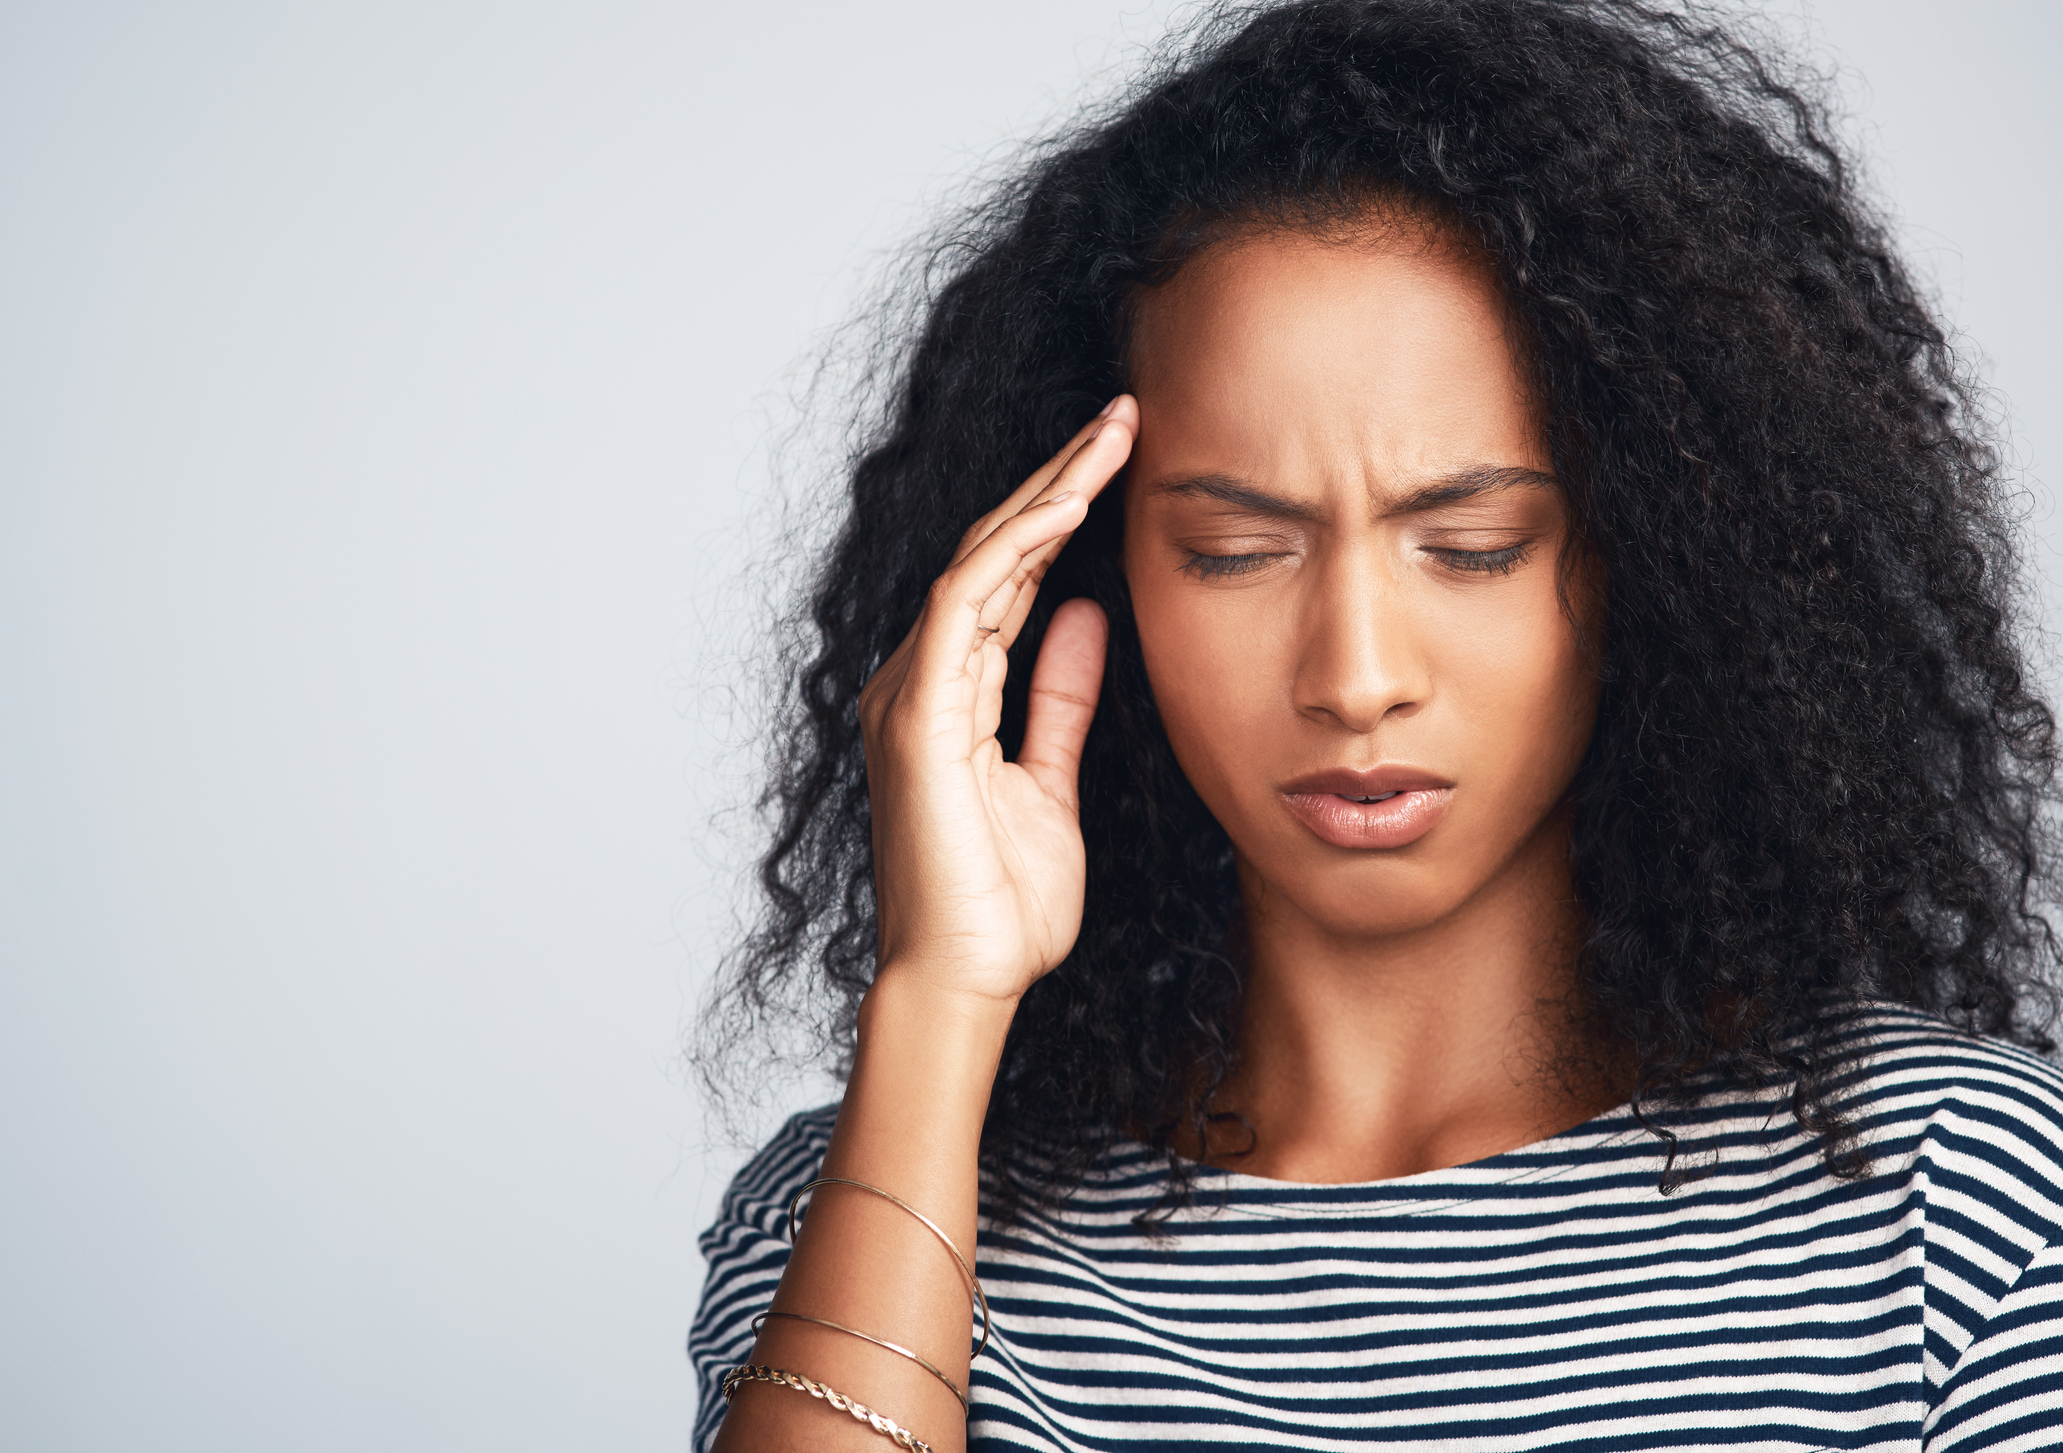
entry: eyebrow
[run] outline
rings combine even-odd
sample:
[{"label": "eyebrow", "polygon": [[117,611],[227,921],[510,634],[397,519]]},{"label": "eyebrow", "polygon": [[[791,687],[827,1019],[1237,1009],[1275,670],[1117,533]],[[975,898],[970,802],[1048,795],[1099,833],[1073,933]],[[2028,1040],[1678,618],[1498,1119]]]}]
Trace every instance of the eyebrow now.
[{"label": "eyebrow", "polygon": [[[1386,518],[1415,513],[1514,488],[1555,488],[1559,482],[1553,474],[1525,467],[1481,465],[1469,467],[1442,475],[1392,503],[1384,512]],[[1265,516],[1305,521],[1317,519],[1317,508],[1268,492],[1232,475],[1208,473],[1172,478],[1155,484],[1156,491],[1192,498],[1208,498]]]}]

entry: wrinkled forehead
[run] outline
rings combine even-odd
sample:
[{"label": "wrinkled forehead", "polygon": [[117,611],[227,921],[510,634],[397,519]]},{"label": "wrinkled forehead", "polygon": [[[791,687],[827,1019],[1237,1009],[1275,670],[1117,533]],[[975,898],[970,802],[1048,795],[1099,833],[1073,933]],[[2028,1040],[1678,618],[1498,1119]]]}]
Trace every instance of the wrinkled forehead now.
[{"label": "wrinkled forehead", "polygon": [[1133,475],[1216,472],[1317,486],[1344,473],[1366,482],[1447,472],[1484,463],[1547,469],[1545,430],[1494,270],[1479,255],[1422,232],[1341,239],[1278,231],[1234,238],[1207,250],[1140,302],[1132,340],[1132,390],[1140,401],[1142,425]]},{"label": "wrinkled forehead", "polygon": [[1460,222],[1430,201],[1387,189],[1366,189],[1341,197],[1285,203],[1266,212],[1193,221],[1174,229],[1161,251],[1172,260],[1159,281],[1134,288],[1126,300],[1122,341],[1124,361],[1134,380],[1167,354],[1153,346],[1171,316],[1193,311],[1200,301],[1222,301],[1223,288],[1255,282],[1255,258],[1278,260],[1329,255],[1337,261],[1377,258],[1458,269],[1473,276],[1501,311],[1506,307],[1494,260]]}]

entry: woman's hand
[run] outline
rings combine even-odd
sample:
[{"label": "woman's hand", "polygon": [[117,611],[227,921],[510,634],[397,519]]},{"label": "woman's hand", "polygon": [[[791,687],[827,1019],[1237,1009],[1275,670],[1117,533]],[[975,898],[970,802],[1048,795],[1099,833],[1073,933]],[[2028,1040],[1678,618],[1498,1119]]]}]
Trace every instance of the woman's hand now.
[{"label": "woman's hand", "polygon": [[1138,418],[1135,401],[1122,395],[1003,503],[969,528],[913,629],[865,688],[860,703],[872,813],[882,975],[1011,1003],[1067,954],[1080,927],[1086,861],[1077,812],[1076,775],[1100,686],[1108,628],[1101,609],[1084,599],[1065,602],[1052,619],[1033,670],[1024,743],[1016,763],[1007,761],[997,740],[1008,651],[1027,618],[1046,569],[1129,454]]},{"label": "woman's hand", "polygon": [[[980,1130],[1017,997],[1071,948],[1081,922],[1085,857],[1077,816],[1076,773],[1101,684],[1107,624],[1095,604],[1070,600],[1055,613],[1033,671],[1024,748],[1012,764],[997,743],[1007,651],[1027,618],[1046,569],[1129,454],[1138,418],[1136,402],[1122,396],[995,510],[971,527],[912,630],[865,688],[860,704],[873,816],[882,967],[861,1009],[853,1067],[821,1174],[887,1189],[934,1219],[956,1245],[971,1249],[976,1237]],[[970,1317],[958,1271],[921,1223],[876,1196],[837,1190],[815,1195],[773,1303],[750,1360],[805,1372],[919,1430],[942,1453],[964,1448]],[[803,1399],[761,1387],[742,1394],[723,1421],[718,1449],[870,1449],[880,1436]],[[954,1393],[917,1363],[841,1333],[825,1322],[887,1336],[933,1363]]]}]

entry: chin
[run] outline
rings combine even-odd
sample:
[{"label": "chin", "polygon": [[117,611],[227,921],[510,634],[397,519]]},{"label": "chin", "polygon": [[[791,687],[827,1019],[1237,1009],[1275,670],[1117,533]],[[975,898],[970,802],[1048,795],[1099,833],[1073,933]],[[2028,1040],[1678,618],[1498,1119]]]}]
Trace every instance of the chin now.
[{"label": "chin", "polygon": [[1411,934],[1435,926],[1466,902],[1480,885],[1458,871],[1443,872],[1440,865],[1423,861],[1314,865],[1287,861],[1272,872],[1249,859],[1249,866],[1267,886],[1265,897],[1276,898],[1329,937],[1344,939],[1379,939]]},{"label": "chin", "polygon": [[1464,899],[1460,896],[1429,899],[1421,895],[1404,895],[1384,901],[1370,902],[1368,897],[1334,898],[1311,905],[1306,914],[1330,936],[1342,939],[1379,939],[1405,936],[1429,929],[1450,915]]}]

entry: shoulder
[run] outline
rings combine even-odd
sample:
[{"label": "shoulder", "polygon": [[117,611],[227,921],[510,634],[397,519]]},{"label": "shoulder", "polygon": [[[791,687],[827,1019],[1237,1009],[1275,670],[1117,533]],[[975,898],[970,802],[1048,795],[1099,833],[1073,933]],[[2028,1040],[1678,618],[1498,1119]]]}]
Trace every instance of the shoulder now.
[{"label": "shoulder", "polygon": [[716,1223],[704,1237],[705,1255],[709,1250],[709,1238],[721,1234],[726,1227],[749,1227],[766,1235],[785,1236],[786,1208],[799,1189],[817,1175],[828,1149],[838,1106],[828,1105],[793,1115],[739,1171],[724,1194]]},{"label": "shoulder", "polygon": [[728,1293],[733,1282],[757,1283],[778,1275],[787,1258],[787,1208],[794,1197],[819,1171],[828,1147],[837,1107],[829,1106],[795,1115],[738,1172],[723,1195],[715,1222],[700,1236],[700,1247],[709,1268],[704,1290],[704,1312],[708,1311],[711,1299]]},{"label": "shoulder", "polygon": [[1879,1007],[1853,1015],[1834,1045],[1847,1062],[1842,1102],[1874,1161],[1874,1175],[1891,1180],[1904,1222],[1914,1228],[1925,1301],[1930,1447],[1989,1447],[2001,1410],[2043,1407],[2056,1357],[2063,1354],[2063,1323],[2055,1294],[2063,1284],[2063,1072],[2026,1050],[1970,1034],[1916,1010]]},{"label": "shoulder", "polygon": [[2063,1246],[2063,1072],[2026,1050],[1967,1033],[1931,1016],[1902,1008],[1875,1008],[1852,1016],[1834,1047],[1847,1060],[1840,1100],[1873,1164],[1870,1180],[1894,1189],[1905,1222],[1918,1231],[1930,1320],[1936,1335],[1928,1348],[1937,1380],[2025,1285]]},{"label": "shoulder", "polygon": [[829,1144],[837,1107],[829,1106],[792,1116],[735,1176],[723,1197],[716,1220],[699,1239],[708,1269],[687,1347],[697,1376],[699,1403],[692,1447],[703,1451],[712,1446],[721,1416],[720,1378],[725,1369],[747,1359],[754,1340],[753,1318],[769,1306],[788,1257],[785,1210],[796,1192],[817,1174]]},{"label": "shoulder", "polygon": [[1849,1016],[1830,1046],[1843,1063],[1837,1098],[1873,1153],[1924,1154],[1934,1172],[1957,1172],[2035,1194],[2046,1205],[2053,1229],[2063,1228],[2063,1071],[2026,1050],[1963,1031],[1933,1016],[1901,1007],[1873,1006]]},{"label": "shoulder", "polygon": [[787,1207],[801,1188],[817,1175],[828,1147],[837,1107],[829,1106],[792,1116],[735,1176],[722,1197],[715,1221],[701,1234],[699,1245],[707,1265],[700,1322],[707,1321],[716,1309],[759,1298],[761,1310],[788,1258]]}]

